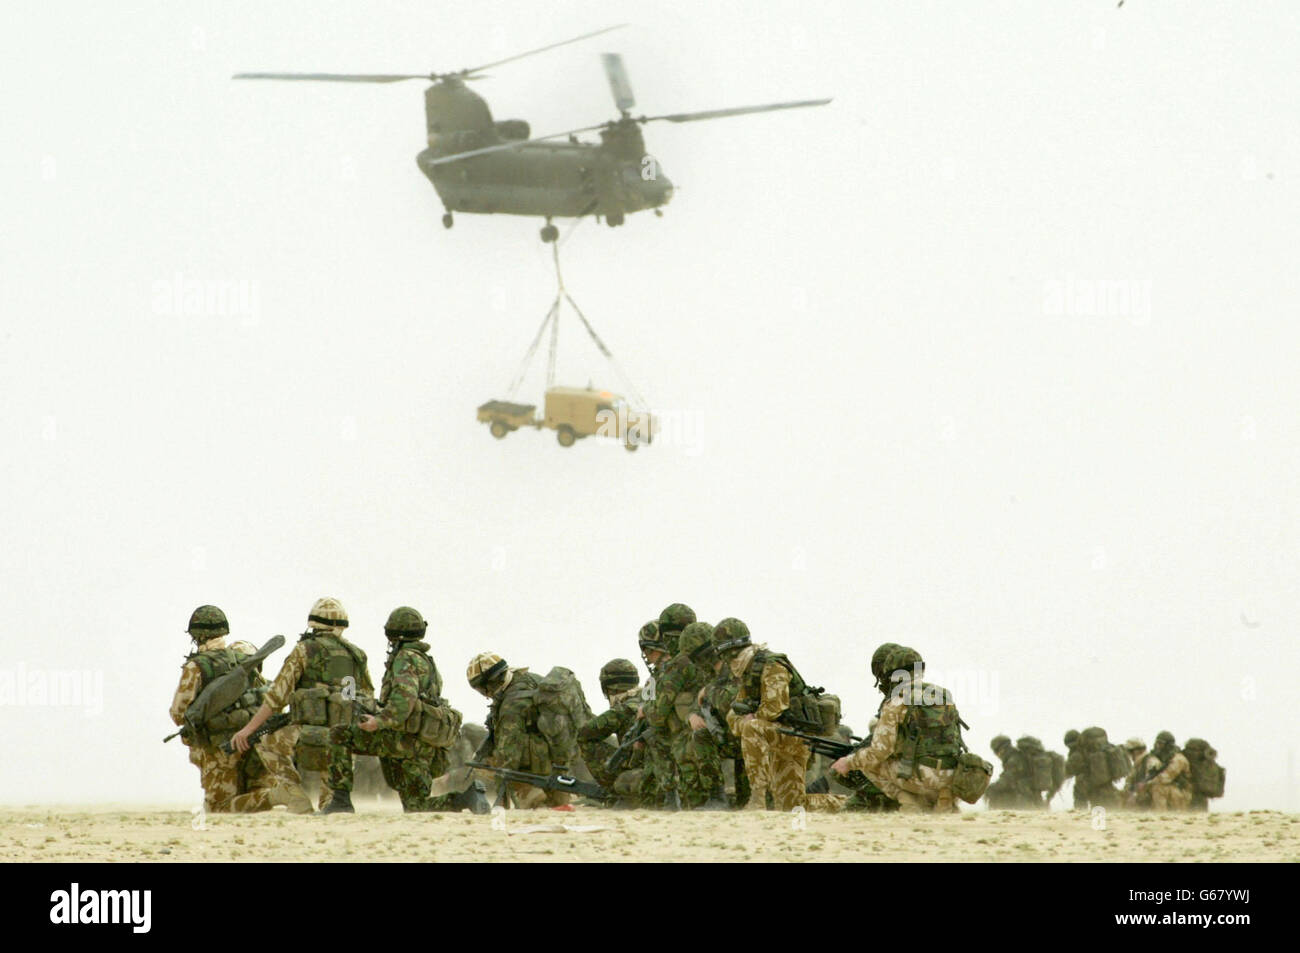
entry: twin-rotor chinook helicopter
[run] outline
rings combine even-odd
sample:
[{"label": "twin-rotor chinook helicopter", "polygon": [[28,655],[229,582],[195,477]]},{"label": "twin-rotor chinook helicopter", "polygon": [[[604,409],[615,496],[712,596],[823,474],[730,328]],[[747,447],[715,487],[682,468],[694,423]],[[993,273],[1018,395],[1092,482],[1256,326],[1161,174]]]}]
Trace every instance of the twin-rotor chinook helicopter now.
[{"label": "twin-rotor chinook helicopter", "polygon": [[[619,113],[619,119],[531,139],[528,122],[516,119],[495,122],[485,100],[466,86],[466,81],[483,78],[483,70],[621,28],[617,25],[484,65],[447,73],[411,74],[239,73],[233,78],[378,83],[420,80],[432,82],[424,93],[428,145],[415,159],[434,186],[446,210],[442,224],[451,229],[454,212],[540,216],[547,221],[541,232],[542,241],[555,242],[559,235],[552,218],[597,215],[612,227],[623,224],[626,214],[652,208],[657,215],[673,194],[673,186],[646,149],[640,126],[657,120],[678,123],[826,104],[830,99],[796,101],[695,112],[633,117],[629,112],[636,103],[620,55],[603,54],[605,72]],[[578,133],[600,131],[600,143],[579,142]]]}]

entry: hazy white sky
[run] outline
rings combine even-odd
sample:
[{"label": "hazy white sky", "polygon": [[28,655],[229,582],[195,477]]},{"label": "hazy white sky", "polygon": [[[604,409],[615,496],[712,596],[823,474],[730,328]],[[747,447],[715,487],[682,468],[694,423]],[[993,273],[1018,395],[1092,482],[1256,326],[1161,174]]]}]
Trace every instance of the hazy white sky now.
[{"label": "hazy white sky", "polygon": [[[612,656],[636,657],[636,630],[670,601],[686,601],[710,622],[732,614],[844,701],[848,722],[861,731],[876,705],[867,663],[879,641],[912,643],[953,690],[979,750],[997,733],[1035,733],[1056,748],[1065,729],[1101,723],[1115,740],[1164,730],[1209,738],[1229,772],[1224,808],[1298,807],[1294,738],[1300,443],[1296,376],[1300,11],[1293,3],[829,3],[605,3],[528,3],[306,3],[6,4],[0,16],[4,149],[0,151],[0,552],[4,583],[1,680],[33,685],[60,672],[89,672],[90,705],[41,706],[23,691],[3,704],[3,802],[110,799],[198,804],[198,777],[177,744],[159,745],[195,605],[222,605],[240,638],[299,633],[316,596],[339,596],[379,677],[385,615],[399,603],[421,609],[452,701],[477,721],[486,707],[463,680],[468,659],[485,649],[532,668],[574,667],[598,706],[597,669]],[[460,215],[452,232],[413,157],[424,145],[421,87],[231,83],[236,70],[424,71],[458,69],[624,20],[624,31],[495,70],[477,86],[499,118],[526,118],[540,134],[615,116],[597,54],[622,52],[642,111],[656,113],[832,95],[830,107],[646,130],[647,143],[679,190],[662,219],[637,213],[619,230],[584,222],[562,248],[568,287],[670,428],[663,441],[634,455],[590,440],[562,450],[547,431],[492,440],[473,410],[504,392],[554,290],[536,219]],[[561,327],[561,382],[614,384],[573,319]],[[169,287],[234,282],[249,295],[236,309],[176,307]],[[519,396],[540,398],[540,364]]]}]

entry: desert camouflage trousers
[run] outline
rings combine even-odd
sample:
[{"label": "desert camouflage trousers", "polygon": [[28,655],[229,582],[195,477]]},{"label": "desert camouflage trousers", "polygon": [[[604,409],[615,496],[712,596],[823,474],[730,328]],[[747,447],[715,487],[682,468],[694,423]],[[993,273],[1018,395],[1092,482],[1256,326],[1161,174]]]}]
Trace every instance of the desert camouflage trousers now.
[{"label": "desert camouflage trousers", "polygon": [[416,812],[452,810],[451,802],[455,795],[429,796],[432,779],[446,773],[448,764],[447,749],[425,745],[414,735],[388,729],[367,732],[354,725],[337,727],[331,730],[331,743],[342,745],[352,753],[377,756],[385,782],[398,794],[405,812]]},{"label": "desert camouflage trousers", "polygon": [[900,812],[917,813],[931,812],[944,813],[957,812],[956,798],[952,790],[953,769],[934,769],[927,765],[915,765],[912,778],[898,778],[898,759],[891,758],[881,764],[878,772],[863,772],[886,796],[898,802]]},{"label": "desert camouflage trousers", "polygon": [[808,794],[806,790],[806,769],[811,750],[799,739],[779,733],[777,723],[756,717],[735,719],[733,729],[738,731],[742,754],[751,789],[746,810],[764,810],[766,805],[766,796],[770,791],[774,810],[785,812],[801,807],[810,811],[837,811],[842,809],[847,798],[841,795],[825,794]]},{"label": "desert camouflage trousers", "polygon": [[293,753],[298,733],[298,727],[286,726],[259,740],[249,752],[243,755],[236,753],[227,754],[215,746],[192,746],[189,750],[190,761],[198,767],[204,792],[204,810],[210,813],[251,813],[268,810],[277,805],[285,805],[297,813],[311,812],[310,800],[302,789],[300,776],[294,764]]},{"label": "desert camouflage trousers", "polygon": [[1192,793],[1173,784],[1149,784],[1147,790],[1151,797],[1151,809],[1158,812],[1186,811],[1191,807]]}]

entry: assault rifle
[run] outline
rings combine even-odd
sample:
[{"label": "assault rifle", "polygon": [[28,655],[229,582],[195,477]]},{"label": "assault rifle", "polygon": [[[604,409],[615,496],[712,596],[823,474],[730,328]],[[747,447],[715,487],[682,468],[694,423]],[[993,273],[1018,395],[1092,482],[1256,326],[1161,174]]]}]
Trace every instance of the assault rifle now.
[{"label": "assault rifle", "polygon": [[643,717],[634,723],[625,740],[608,758],[605,765],[607,771],[614,773],[621,771],[624,765],[631,756],[636,743],[648,741],[652,737],[654,730]]},{"label": "assault rifle", "polygon": [[[291,723],[290,715],[286,713],[279,713],[271,716],[255,731],[251,733],[248,739],[250,746],[254,744],[263,737]],[[221,746],[221,750],[228,755],[235,752],[232,741],[228,740]]]},{"label": "assault rifle", "polygon": [[724,723],[720,720],[706,694],[699,702],[700,714],[705,723],[707,731],[718,745],[724,745],[726,741],[727,729]]},{"label": "assault rifle", "polygon": [[779,733],[798,738],[810,747],[814,753],[837,760],[850,754],[865,744],[867,740],[854,736],[850,736],[851,743],[837,741],[819,736],[813,735],[791,728],[777,728]]},{"label": "assault rifle", "polygon": [[618,796],[608,792],[597,783],[582,781],[576,778],[562,774],[543,775],[497,767],[482,762],[468,761],[465,766],[494,773],[506,782],[524,783],[545,790],[575,793],[601,801],[614,801]]},{"label": "assault rifle", "polygon": [[201,690],[185,711],[180,730],[162,739],[165,743],[178,736],[203,739],[208,720],[234,705],[249,688],[249,673],[269,655],[280,648],[285,642],[284,635],[275,635],[255,653],[241,658],[230,670],[216,677]]}]

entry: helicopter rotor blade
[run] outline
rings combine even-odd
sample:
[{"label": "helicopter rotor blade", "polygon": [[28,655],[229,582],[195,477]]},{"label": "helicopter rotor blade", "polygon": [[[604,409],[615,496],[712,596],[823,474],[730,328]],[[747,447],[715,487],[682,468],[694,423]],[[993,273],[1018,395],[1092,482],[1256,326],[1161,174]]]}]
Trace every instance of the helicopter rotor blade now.
[{"label": "helicopter rotor blade", "polygon": [[636,121],[643,123],[661,120],[677,123],[689,122],[763,112],[824,105],[832,101],[829,97],[824,99],[797,101],[686,113],[668,114],[650,117],[641,117]]},{"label": "helicopter rotor blade", "polygon": [[303,81],[387,83],[416,79],[427,81],[437,79],[437,75],[425,74],[348,74],[326,73],[282,73],[254,72],[234,74],[233,79],[257,79]]},{"label": "helicopter rotor blade", "polygon": [[514,150],[535,143],[572,136],[584,132],[588,132],[604,128],[609,123],[603,123],[525,140],[514,140],[481,148],[434,158],[426,161],[427,165],[433,166],[446,164],[491,153]]},{"label": "helicopter rotor blade", "polygon": [[629,110],[635,106],[635,100],[621,56],[616,53],[604,53],[602,59],[605,71],[616,106],[622,115],[626,116]]},{"label": "helicopter rotor blade", "polygon": [[459,71],[454,75],[469,76],[482,70],[491,68],[508,63],[562,46],[585,40],[609,32],[626,27],[627,23],[615,25],[511,56],[510,57],[472,68]]}]

